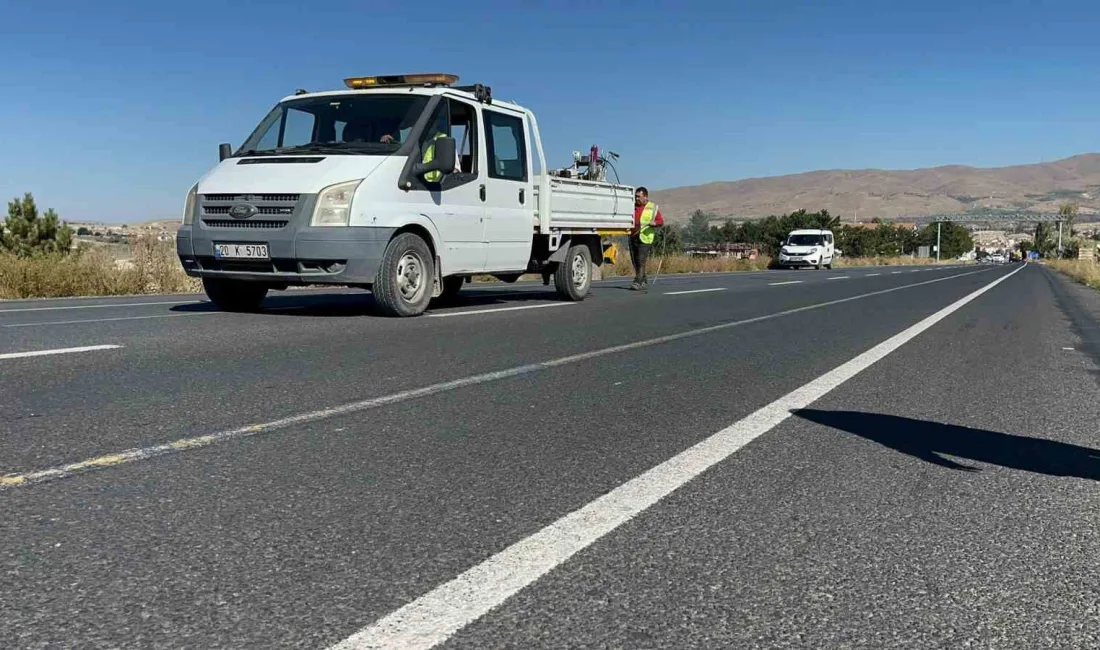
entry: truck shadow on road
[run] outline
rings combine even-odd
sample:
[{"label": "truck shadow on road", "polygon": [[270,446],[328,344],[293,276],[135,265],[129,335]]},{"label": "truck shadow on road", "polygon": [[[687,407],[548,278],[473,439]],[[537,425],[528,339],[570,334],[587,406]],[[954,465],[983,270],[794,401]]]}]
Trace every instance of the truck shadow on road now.
[{"label": "truck shadow on road", "polygon": [[944,455],[1052,476],[1067,476],[1100,481],[1100,450],[1056,441],[873,413],[802,409],[791,412],[797,417],[853,434],[929,463],[956,470],[976,472],[980,469],[948,459]]},{"label": "truck shadow on road", "polygon": [[[361,293],[345,293],[296,295],[292,292],[271,294],[263,302],[260,314],[276,316],[341,317],[353,317],[357,316],[382,317],[371,294],[365,291]],[[555,291],[490,291],[463,293],[448,301],[433,300],[429,306],[430,311],[435,312],[499,306],[518,305],[531,301],[550,302],[558,300]],[[169,311],[184,313],[218,312],[218,308],[212,302],[205,302],[173,306]]]}]

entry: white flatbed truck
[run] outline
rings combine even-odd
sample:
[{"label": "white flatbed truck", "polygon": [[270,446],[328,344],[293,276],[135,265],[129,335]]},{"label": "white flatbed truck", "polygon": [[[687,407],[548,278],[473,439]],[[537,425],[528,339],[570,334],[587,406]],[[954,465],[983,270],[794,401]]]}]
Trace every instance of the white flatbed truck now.
[{"label": "white flatbed truck", "polygon": [[268,291],[303,285],[338,285],[370,288],[381,311],[390,316],[415,316],[424,312],[432,298],[454,296],[474,274],[488,274],[510,283],[527,273],[541,274],[565,300],[582,301],[590,289],[594,268],[604,263],[604,237],[627,234],[633,223],[633,186],[562,176],[549,172],[535,114],[516,104],[492,100],[491,90],[484,86],[454,87],[457,76],[433,74],[346,78],[344,90],[311,93],[302,91],[279,101],[236,152],[227,143],[219,146],[220,163],[197,181],[187,194],[182,222],[177,234],[177,254],[186,273],[201,278],[207,295],[220,308],[233,311],[257,310]]}]

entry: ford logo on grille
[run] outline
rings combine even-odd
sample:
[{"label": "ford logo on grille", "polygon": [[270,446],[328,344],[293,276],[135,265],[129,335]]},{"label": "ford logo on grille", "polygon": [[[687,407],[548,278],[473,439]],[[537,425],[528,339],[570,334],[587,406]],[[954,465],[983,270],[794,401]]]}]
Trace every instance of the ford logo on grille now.
[{"label": "ford logo on grille", "polygon": [[235,219],[247,219],[255,215],[259,211],[256,207],[250,204],[244,203],[238,203],[230,207],[228,214]]}]

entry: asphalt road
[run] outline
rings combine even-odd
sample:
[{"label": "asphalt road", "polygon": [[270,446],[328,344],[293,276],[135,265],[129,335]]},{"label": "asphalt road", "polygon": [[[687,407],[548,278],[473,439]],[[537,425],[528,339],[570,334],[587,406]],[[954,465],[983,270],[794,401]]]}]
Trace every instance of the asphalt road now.
[{"label": "asphalt road", "polygon": [[1035,265],[887,268],[664,277],[642,296],[619,281],[601,282],[584,303],[564,304],[540,284],[469,286],[460,301],[410,321],[376,317],[369,293],[293,291],[272,296],[262,314],[222,314],[196,296],[1,302],[0,317],[0,648],[728,647],[978,648],[1088,648],[1100,641],[1100,296]]}]

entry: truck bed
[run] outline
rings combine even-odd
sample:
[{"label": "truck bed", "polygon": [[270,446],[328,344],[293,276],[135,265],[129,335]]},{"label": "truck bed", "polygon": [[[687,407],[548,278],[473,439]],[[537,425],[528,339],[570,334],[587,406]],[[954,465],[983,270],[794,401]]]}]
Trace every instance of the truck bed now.
[{"label": "truck bed", "polygon": [[[544,232],[550,229],[565,231],[617,231],[630,229],[633,224],[634,200],[634,189],[630,186],[609,183],[554,177],[549,177],[550,199],[549,215],[544,214],[545,203],[540,195],[540,184],[536,183],[534,191],[535,228]],[[548,223],[543,222],[543,218],[548,218]]]}]

